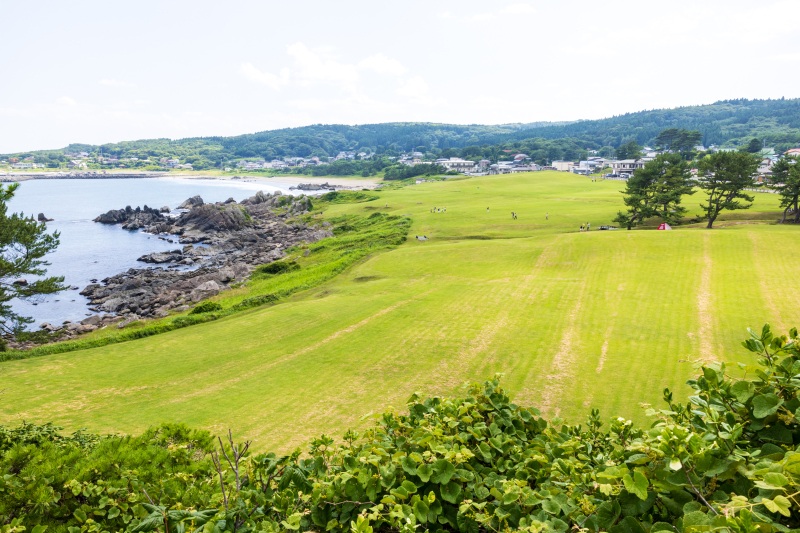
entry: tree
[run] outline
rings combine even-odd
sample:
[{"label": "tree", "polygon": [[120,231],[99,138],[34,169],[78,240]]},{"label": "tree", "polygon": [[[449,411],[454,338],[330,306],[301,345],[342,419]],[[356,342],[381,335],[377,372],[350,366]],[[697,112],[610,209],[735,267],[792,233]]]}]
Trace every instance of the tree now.
[{"label": "tree", "polygon": [[759,161],[751,154],[744,152],[717,152],[702,159],[698,166],[700,175],[699,186],[708,195],[707,202],[701,205],[705,213],[705,217],[708,221],[707,228],[711,229],[715,220],[723,210],[748,209],[752,204],[754,197],[745,193],[745,189],[755,187],[754,177]]},{"label": "tree", "polygon": [[679,222],[688,210],[680,204],[684,195],[690,195],[694,193],[689,164],[678,154],[660,154],[653,160],[648,162],[642,170],[655,174],[653,201],[655,213],[666,222],[672,224]]},{"label": "tree", "polygon": [[702,135],[699,131],[676,128],[669,128],[659,133],[655,140],[656,145],[665,149],[680,153],[687,160],[691,159],[695,151],[695,147],[701,142]]},{"label": "tree", "polygon": [[800,197],[800,158],[796,156],[784,156],[772,168],[772,175],[769,179],[770,184],[777,190],[781,197],[780,207],[784,208],[782,223],[786,222],[787,214],[791,211],[794,215],[794,223],[800,223],[800,210],[798,204]]},{"label": "tree", "polygon": [[755,153],[759,153],[762,149],[762,141],[757,138],[752,138],[742,149],[742,151],[755,154]]},{"label": "tree", "polygon": [[[48,263],[41,258],[56,248],[59,243],[59,233],[46,234],[46,225],[19,213],[7,214],[7,204],[20,184],[15,183],[6,187],[0,186],[0,334],[17,334],[28,324],[32,323],[33,319],[19,315],[12,310],[9,302],[14,299],[32,300],[41,295],[56,293],[66,288],[62,283],[64,278],[60,276],[44,277]],[[24,279],[23,276],[34,276],[39,278],[31,280]],[[0,338],[0,351],[5,345]]]},{"label": "tree", "polygon": [[628,179],[624,193],[624,203],[628,208],[627,212],[619,212],[614,220],[630,229],[651,217],[658,216],[668,223],[678,222],[686,212],[686,208],[680,205],[683,195],[693,194],[688,165],[678,154],[659,154],[656,158],[648,162]]},{"label": "tree", "polygon": [[616,155],[618,159],[639,159],[642,153],[641,146],[635,141],[633,140],[629,142],[621,145],[617,149]]}]

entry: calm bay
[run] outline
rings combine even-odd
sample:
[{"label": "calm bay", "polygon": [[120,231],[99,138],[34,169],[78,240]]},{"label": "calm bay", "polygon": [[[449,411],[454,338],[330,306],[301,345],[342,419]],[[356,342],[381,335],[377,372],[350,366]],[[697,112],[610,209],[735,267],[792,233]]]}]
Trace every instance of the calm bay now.
[{"label": "calm bay", "polygon": [[58,231],[60,235],[60,246],[45,258],[50,264],[48,274],[65,276],[65,284],[75,288],[31,302],[13,302],[14,309],[21,314],[35,319],[32,329],[45,322],[58,325],[65,321],[79,321],[92,313],[87,306],[87,300],[78,293],[94,279],[100,280],[131,268],[145,268],[149,265],[137,261],[138,257],[153,252],[177,249],[181,247],[175,236],[157,236],[93,222],[94,218],[108,210],[146,205],[156,208],[167,207],[174,209],[189,197],[200,195],[205,202],[223,201],[229,198],[239,201],[253,195],[258,191],[292,193],[289,189],[293,182],[277,179],[261,180],[184,179],[178,178],[148,178],[144,179],[58,179],[28,180],[21,183],[9,205],[9,211],[36,217],[39,212],[54,220],[47,223],[48,232]]}]

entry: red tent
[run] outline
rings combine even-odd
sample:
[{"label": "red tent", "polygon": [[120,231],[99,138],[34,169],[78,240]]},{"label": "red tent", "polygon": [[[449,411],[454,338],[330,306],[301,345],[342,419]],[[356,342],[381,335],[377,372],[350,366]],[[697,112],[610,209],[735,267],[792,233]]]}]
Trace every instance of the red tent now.
[{"label": "red tent", "polygon": [[658,228],[658,230],[670,230],[672,229],[670,225],[666,223],[661,223]]}]

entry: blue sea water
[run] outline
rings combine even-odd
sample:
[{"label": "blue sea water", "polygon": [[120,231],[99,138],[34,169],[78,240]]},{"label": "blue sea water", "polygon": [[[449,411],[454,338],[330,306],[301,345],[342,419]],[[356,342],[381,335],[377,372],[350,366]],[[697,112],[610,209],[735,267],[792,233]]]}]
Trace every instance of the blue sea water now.
[{"label": "blue sea water", "polygon": [[78,287],[53,295],[39,298],[34,302],[13,301],[13,308],[20,314],[35,318],[33,329],[45,321],[57,325],[65,321],[79,321],[93,313],[87,308],[88,301],[78,293],[94,279],[99,280],[134,267],[147,268],[148,264],[137,262],[137,258],[148,253],[181,248],[174,236],[170,242],[160,239],[156,236],[93,222],[94,218],[108,210],[146,205],[156,208],[167,206],[173,209],[189,197],[199,195],[207,202],[223,201],[231,197],[238,201],[254,195],[259,190],[269,193],[276,191],[289,193],[290,182],[275,179],[254,181],[165,178],[141,179],[62,179],[28,180],[21,183],[9,205],[9,211],[36,217],[39,212],[54,220],[47,223],[48,232],[59,231],[60,243],[57,250],[44,258],[51,264],[47,269],[49,275],[64,275],[67,286]]}]

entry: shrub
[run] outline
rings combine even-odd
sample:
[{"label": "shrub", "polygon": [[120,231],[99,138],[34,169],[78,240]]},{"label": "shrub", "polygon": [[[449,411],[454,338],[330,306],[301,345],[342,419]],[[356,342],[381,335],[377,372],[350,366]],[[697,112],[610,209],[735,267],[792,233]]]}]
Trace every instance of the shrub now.
[{"label": "shrub", "polygon": [[223,309],[222,305],[216,302],[206,301],[196,306],[190,311],[190,315],[206,313],[220,311]]},{"label": "shrub", "polygon": [[778,338],[767,325],[742,344],[755,355],[755,368],[744,368],[744,378],[731,378],[723,364],[708,364],[689,384],[694,392],[685,404],[676,403],[670,390],[664,390],[665,408],[648,411],[654,422],[645,428],[621,418],[612,419],[606,428],[594,409],[584,425],[556,425],[542,418],[536,410],[514,404],[495,379],[472,387],[462,399],[410,397],[406,413],[386,412],[363,434],[348,430],[340,444],[325,435],[312,441],[307,454],[248,454],[249,443],[236,444],[231,436],[212,453],[209,435],[180,426],[151,430],[141,437],[108,437],[82,444],[57,435],[52,426],[24,427],[17,433],[0,427],[0,474],[0,523],[17,526],[52,525],[54,530],[92,530],[93,525],[136,531],[203,529],[207,531],[492,531],[648,533],[669,532],[789,533],[800,526],[800,379],[800,341],[796,330]]},{"label": "shrub", "polygon": [[266,275],[275,275],[293,271],[300,269],[300,265],[293,261],[280,260],[282,261],[276,261],[258,266],[254,272],[255,274]]}]

